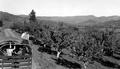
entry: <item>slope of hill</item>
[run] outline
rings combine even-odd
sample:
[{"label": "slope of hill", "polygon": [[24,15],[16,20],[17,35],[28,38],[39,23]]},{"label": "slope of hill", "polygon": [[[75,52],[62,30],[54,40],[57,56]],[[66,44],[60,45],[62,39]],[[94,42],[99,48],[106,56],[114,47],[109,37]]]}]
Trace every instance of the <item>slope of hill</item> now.
[{"label": "slope of hill", "polygon": [[[54,24],[60,22],[62,22],[70,24],[74,24],[86,26],[87,24],[87,26],[92,25],[104,25],[102,26],[106,25],[110,25],[109,24],[111,25],[112,24],[113,26],[114,22],[115,22],[116,26],[117,24],[118,23],[119,25],[119,22],[118,22],[116,23],[115,21],[120,21],[118,20],[120,20],[120,16],[111,16],[107,17],[103,16],[102,17],[98,17],[91,15],[87,15],[89,16],[74,16],[60,17],[49,17],[45,16],[47,17],[40,16],[42,17],[38,16],[37,18],[40,24],[40,20],[41,21],[44,23],[48,22],[49,24],[54,23]],[[27,16],[29,15],[15,15],[5,12],[1,12],[0,10],[0,20],[3,20],[5,24],[9,25],[10,24],[14,22],[18,22],[23,23],[26,19],[27,21],[29,17]]]},{"label": "slope of hill", "polygon": [[11,24],[17,22],[15,23],[19,22],[22,22],[26,19],[19,16],[15,15],[5,12],[0,11],[0,20],[2,20],[4,25],[4,27],[9,27]]},{"label": "slope of hill", "polygon": [[[46,16],[38,16],[37,19],[42,20],[46,20],[50,21],[48,20],[58,22],[62,22],[70,24],[74,24],[85,25],[94,25],[98,24],[98,26],[101,22],[103,24],[107,23],[108,25],[108,22],[117,21],[119,21],[120,20],[120,16],[110,16],[106,17],[106,16],[97,17],[92,15],[87,15],[89,16],[69,16],[63,17],[55,16],[51,17],[53,16],[50,17]],[[28,16],[26,15],[19,15],[20,17],[24,17],[28,18]]]},{"label": "slope of hill", "polygon": [[[37,18],[43,20],[47,20],[58,21],[56,22],[62,21],[66,23],[75,24],[79,24],[77,23],[81,24],[85,23],[87,20],[87,23],[90,21],[92,20],[93,21],[96,23],[107,22],[105,21],[115,20],[119,20],[120,18],[119,16],[113,16],[107,17],[101,16],[103,17],[97,17],[90,15],[88,16],[77,16],[63,17],[39,17]],[[92,22],[90,22],[90,23],[91,23]]]},{"label": "slope of hill", "polygon": [[16,15],[15,15],[5,12],[0,11],[0,19],[4,21],[9,21],[10,22],[15,21],[19,21],[24,18],[21,17]]}]

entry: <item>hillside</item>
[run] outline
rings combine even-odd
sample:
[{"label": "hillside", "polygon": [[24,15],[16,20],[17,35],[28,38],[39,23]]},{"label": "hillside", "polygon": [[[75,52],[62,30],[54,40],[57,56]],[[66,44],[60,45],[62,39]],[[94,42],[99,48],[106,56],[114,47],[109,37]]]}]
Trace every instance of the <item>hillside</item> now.
[{"label": "hillside", "polygon": [[12,23],[19,22],[23,22],[25,19],[19,16],[11,14],[7,12],[4,12],[0,11],[0,20],[2,20],[5,27],[7,27],[11,25]]},{"label": "hillside", "polygon": [[[114,20],[112,21],[119,20],[120,20],[120,16],[112,16],[106,17],[104,16],[98,17],[91,15],[87,15],[89,16],[67,16],[63,17],[55,16],[51,17],[53,16],[49,17],[51,16],[47,17],[49,16],[37,16],[37,19],[44,20],[48,20],[52,21],[61,22],[72,24],[81,24],[82,26],[82,24],[86,25],[87,24],[88,26],[88,23],[96,24],[97,22],[97,24],[102,23],[107,21],[111,21]],[[29,17],[26,15],[18,15],[21,17]]]},{"label": "hillside", "polygon": [[[75,24],[84,26],[88,25],[87,26],[91,25],[89,26],[94,25],[104,25],[102,26],[110,24],[111,25],[112,24],[113,25],[115,21],[115,25],[117,22],[119,25],[120,16],[111,16],[107,17],[103,16],[102,17],[98,17],[91,15],[87,15],[89,16],[73,16],[59,17],[49,17],[45,16],[47,17],[41,16],[37,16],[38,21],[40,22],[41,21],[47,23],[55,23],[62,22],[70,24]],[[8,25],[14,22],[15,22],[18,23],[16,22],[22,23],[27,20],[28,20],[29,17],[26,15],[15,15],[5,12],[0,11],[0,19],[3,20],[5,25],[7,24]]]},{"label": "hillside", "polygon": [[45,20],[59,21],[62,21],[66,23],[75,24],[82,24],[80,25],[88,23],[87,24],[89,23],[87,22],[93,23],[91,22],[92,20],[94,24],[95,21],[95,23],[99,23],[113,20],[119,20],[120,18],[119,16],[111,16],[107,17],[103,16],[102,17],[98,17],[91,15],[87,15],[89,16],[75,16],[61,17],[38,17],[38,19]]}]

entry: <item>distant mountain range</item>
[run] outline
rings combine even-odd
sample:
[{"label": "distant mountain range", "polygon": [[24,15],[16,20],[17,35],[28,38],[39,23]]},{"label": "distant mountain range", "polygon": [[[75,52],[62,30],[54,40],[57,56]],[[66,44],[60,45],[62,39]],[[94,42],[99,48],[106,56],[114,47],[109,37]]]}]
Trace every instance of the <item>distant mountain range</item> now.
[{"label": "distant mountain range", "polygon": [[[59,17],[53,17],[41,16],[37,16],[37,19],[40,20],[46,20],[58,22],[62,22],[70,24],[85,25],[83,26],[88,25],[106,25],[110,24],[111,25],[115,24],[116,25],[120,25],[120,16],[111,16],[107,17],[103,16],[102,17],[98,17],[91,15],[87,15],[89,16],[73,16]],[[3,19],[1,20],[10,22],[15,21],[24,21],[24,20],[29,18],[29,16],[27,15],[15,15],[5,12],[0,11],[0,19]]]},{"label": "distant mountain range", "polygon": [[119,20],[120,18],[120,16],[116,16],[104,17],[105,16],[101,17],[96,17],[92,15],[87,15],[89,16],[75,16],[61,17],[38,17],[39,19],[46,20],[60,21],[62,21],[66,23],[70,23],[75,24],[89,22],[89,21],[92,22],[103,22],[113,20]]}]

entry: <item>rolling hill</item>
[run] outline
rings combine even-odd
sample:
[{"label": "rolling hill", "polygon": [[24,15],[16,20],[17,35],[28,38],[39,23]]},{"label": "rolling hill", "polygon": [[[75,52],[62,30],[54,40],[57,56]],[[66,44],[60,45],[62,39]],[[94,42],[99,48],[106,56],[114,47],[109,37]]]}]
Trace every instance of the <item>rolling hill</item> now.
[{"label": "rolling hill", "polygon": [[86,24],[91,23],[102,23],[108,21],[115,20],[119,20],[120,18],[119,16],[111,16],[107,17],[103,16],[102,17],[98,17],[91,15],[87,15],[89,16],[76,16],[62,17],[39,17],[37,18],[43,20],[47,20],[58,21],[56,22],[61,21],[62,21],[66,23],[75,24],[83,24],[88,23]]},{"label": "rolling hill", "polygon": [[[41,20],[45,21],[49,23],[55,23],[62,22],[70,24],[75,24],[84,26],[88,25],[87,26],[91,25],[89,26],[94,25],[101,25],[99,26],[110,25],[108,24],[113,25],[115,25],[113,24],[118,25],[120,22],[120,16],[111,16],[107,17],[103,16],[102,17],[98,17],[91,15],[87,15],[89,16],[73,16],[59,17],[54,17],[50,16],[52,17],[49,17],[45,16],[47,17],[43,16],[37,16],[38,21],[43,21]],[[23,23],[26,19],[27,21],[29,17],[27,16],[29,15],[16,15],[5,12],[0,11],[0,19],[4,21],[5,25],[6,23],[9,24],[13,22],[18,22]]]}]

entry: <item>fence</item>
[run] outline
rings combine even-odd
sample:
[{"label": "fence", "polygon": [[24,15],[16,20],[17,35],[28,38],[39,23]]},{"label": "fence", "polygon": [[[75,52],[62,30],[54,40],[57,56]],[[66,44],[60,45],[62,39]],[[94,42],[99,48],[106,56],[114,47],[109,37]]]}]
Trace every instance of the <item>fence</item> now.
[{"label": "fence", "polygon": [[32,59],[31,55],[26,55],[28,56],[0,56],[0,68],[4,69],[5,68],[9,68],[7,67],[14,69],[22,69],[20,68],[25,69],[32,69]]}]

